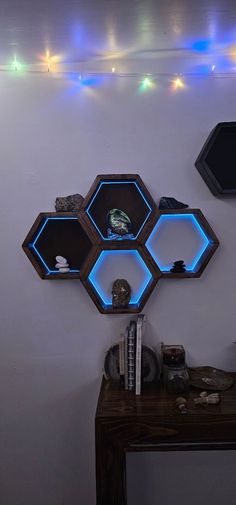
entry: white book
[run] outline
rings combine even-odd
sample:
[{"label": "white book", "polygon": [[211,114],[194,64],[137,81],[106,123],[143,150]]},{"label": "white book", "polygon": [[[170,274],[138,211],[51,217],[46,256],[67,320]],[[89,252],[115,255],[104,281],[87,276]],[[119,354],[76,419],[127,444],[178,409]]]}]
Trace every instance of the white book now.
[{"label": "white book", "polygon": [[119,368],[120,376],[124,376],[125,374],[125,360],[124,345],[124,341],[125,339],[124,334],[122,334],[120,335],[119,348]]},{"label": "white book", "polygon": [[141,392],[141,377],[142,369],[141,371],[142,365],[142,343],[144,331],[145,318],[145,314],[142,314],[138,315],[137,325],[136,342],[136,361],[135,382],[135,394],[140,396]]},{"label": "white book", "polygon": [[129,327],[127,327],[125,331],[124,340],[124,366],[125,390],[128,390],[128,335]]},{"label": "white book", "polygon": [[128,390],[131,391],[135,389],[135,351],[136,331],[136,322],[134,321],[130,321],[129,329],[128,334]]}]

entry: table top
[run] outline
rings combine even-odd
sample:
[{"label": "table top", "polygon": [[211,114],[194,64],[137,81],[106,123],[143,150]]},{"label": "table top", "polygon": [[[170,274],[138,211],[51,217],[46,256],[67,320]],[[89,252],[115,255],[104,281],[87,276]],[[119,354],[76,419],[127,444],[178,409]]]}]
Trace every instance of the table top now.
[{"label": "table top", "polygon": [[[221,403],[217,405],[209,405],[205,407],[195,404],[193,399],[199,397],[200,389],[192,388],[186,397],[188,401],[187,406],[188,412],[184,415],[180,413],[176,406],[175,401],[178,396],[184,396],[183,394],[179,394],[168,393],[161,384],[146,386],[142,391],[140,396],[135,395],[134,392],[126,391],[117,381],[105,380],[103,377],[96,413],[96,417],[131,417],[154,416],[158,418],[175,417],[188,418],[199,417],[231,416],[236,416],[236,373],[233,372],[229,374],[235,379],[234,385],[229,389],[220,393]],[[214,391],[208,391],[209,394]]]}]

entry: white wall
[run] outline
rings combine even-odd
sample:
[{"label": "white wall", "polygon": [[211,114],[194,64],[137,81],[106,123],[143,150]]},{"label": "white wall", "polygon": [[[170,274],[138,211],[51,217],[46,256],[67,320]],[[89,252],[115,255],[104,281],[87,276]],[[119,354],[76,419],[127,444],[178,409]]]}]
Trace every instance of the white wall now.
[{"label": "white wall", "polygon": [[[163,195],[171,195],[202,210],[220,241],[220,246],[200,279],[166,280],[160,281],[145,308],[148,319],[146,341],[151,344],[165,343],[181,343],[186,347],[188,363],[194,365],[207,364],[236,371],[236,349],[232,343],[235,338],[236,318],[235,303],[236,269],[235,253],[236,239],[235,225],[236,199],[220,200],[212,195],[194,167],[194,162],[211,128],[218,122],[236,120],[235,79],[191,78],[186,89],[174,94],[162,83],[154,90],[142,95],[137,92],[137,82],[130,79],[105,83],[96,88],[80,89],[72,82],[49,75],[0,76],[1,123],[0,149],[1,157],[1,209],[0,216],[1,238],[1,264],[0,415],[0,445],[1,505],[95,505],[94,443],[94,416],[101,375],[104,352],[116,339],[130,317],[100,314],[79,281],[46,282],[40,279],[21,249],[21,244],[40,211],[53,211],[55,197],[79,192],[85,196],[97,173],[139,173],[156,201]],[[152,475],[156,466],[158,478],[162,475],[158,455],[135,455],[128,463],[130,504],[142,504],[142,493],[135,494],[137,474]],[[153,494],[147,490],[150,480],[141,484],[147,505],[151,504],[159,487],[153,478]],[[189,495],[184,498],[189,504]]]}]

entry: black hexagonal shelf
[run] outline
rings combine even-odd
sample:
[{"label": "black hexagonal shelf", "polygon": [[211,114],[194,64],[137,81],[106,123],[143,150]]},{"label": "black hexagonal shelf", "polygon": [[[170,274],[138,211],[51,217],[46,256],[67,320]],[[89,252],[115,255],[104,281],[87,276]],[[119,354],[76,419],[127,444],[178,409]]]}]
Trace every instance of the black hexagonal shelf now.
[{"label": "black hexagonal shelf", "polygon": [[111,175],[98,175],[84,201],[84,207],[85,213],[88,219],[93,225],[99,235],[101,240],[110,241],[107,232],[107,215],[110,210],[115,208],[120,209],[126,213],[130,219],[132,224],[132,230],[133,238],[130,240],[137,240],[141,231],[148,223],[153,211],[157,208],[155,203],[143,182],[139,176],[135,174],[115,174]]},{"label": "black hexagonal shelf", "polygon": [[[117,242],[115,247],[113,242],[105,242],[99,249],[96,256],[92,261],[87,269],[87,273],[81,279],[87,291],[101,313],[133,313],[140,312],[149,298],[161,275],[158,267],[151,262],[148,254],[142,247],[132,242],[129,247],[126,247],[123,242]],[[125,278],[129,283],[131,287],[131,298],[127,307],[121,308],[115,308],[112,304],[112,290],[113,282],[118,278]]]},{"label": "black hexagonal shelf", "polygon": [[[65,279],[80,278],[82,269],[85,268],[87,261],[91,260],[94,253],[93,237],[89,229],[84,227],[82,216],[71,213],[40,213],[22,245],[23,249],[42,279]],[[59,272],[55,267],[57,255],[65,257],[69,265],[69,272],[63,273]]]},{"label": "black hexagonal shelf", "polygon": [[235,168],[236,164],[236,122],[221,122],[212,130],[203,147],[195,163],[195,165],[202,177],[214,195],[230,195],[236,193],[236,172]]}]

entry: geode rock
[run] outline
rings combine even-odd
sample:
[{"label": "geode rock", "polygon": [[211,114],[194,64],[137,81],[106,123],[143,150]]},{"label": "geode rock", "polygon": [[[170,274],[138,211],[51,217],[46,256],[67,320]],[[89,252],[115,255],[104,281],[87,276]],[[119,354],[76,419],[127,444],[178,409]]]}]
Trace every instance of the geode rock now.
[{"label": "geode rock", "polygon": [[123,308],[127,307],[130,301],[131,295],[131,288],[127,280],[125,279],[116,279],[113,284],[112,291],[112,306],[115,308]]},{"label": "geode rock", "polygon": [[177,209],[186,208],[190,207],[188,205],[178,201],[175,198],[171,197],[161,197],[159,204],[159,210],[170,209]]},{"label": "geode rock", "polygon": [[82,206],[84,199],[82,195],[78,194],[73,194],[75,195],[71,195],[64,197],[57,197],[55,203],[55,208],[56,212],[75,212],[79,211]]},{"label": "geode rock", "polygon": [[114,208],[109,211],[106,218],[107,219],[108,229],[108,237],[110,233],[111,234],[119,235],[121,236],[129,234],[131,229],[131,221],[127,214],[123,211],[119,209]]}]

